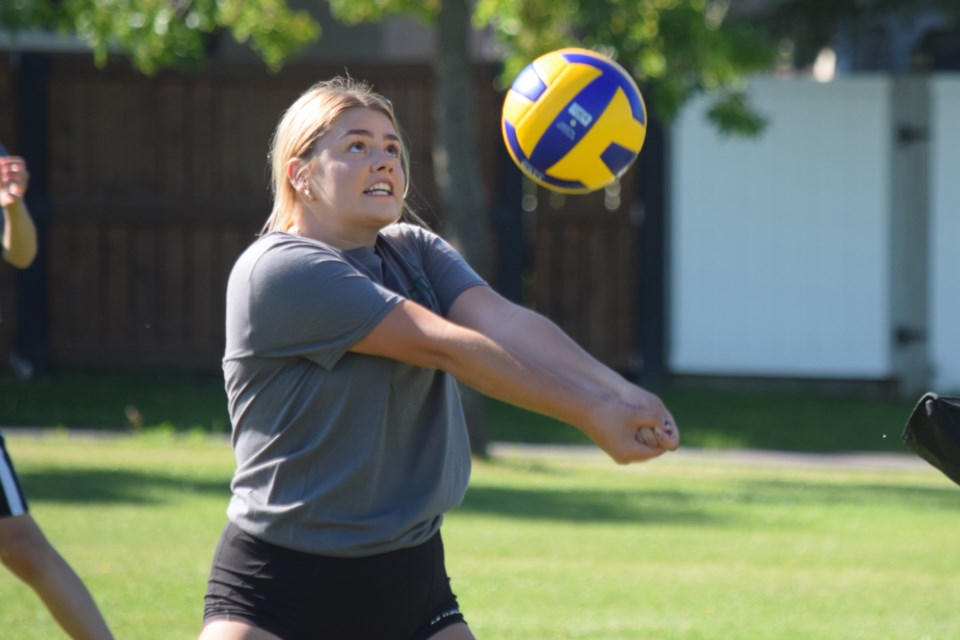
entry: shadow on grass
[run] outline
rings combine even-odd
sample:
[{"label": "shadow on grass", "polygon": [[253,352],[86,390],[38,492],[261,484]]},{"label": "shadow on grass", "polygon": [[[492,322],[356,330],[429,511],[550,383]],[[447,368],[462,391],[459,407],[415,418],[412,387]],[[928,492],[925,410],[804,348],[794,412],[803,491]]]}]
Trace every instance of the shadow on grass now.
[{"label": "shadow on grass", "polygon": [[29,502],[45,501],[49,502],[94,504],[123,503],[147,505],[169,503],[177,494],[207,494],[229,498],[229,478],[213,481],[170,475],[123,470],[72,469],[34,469],[17,474]]},{"label": "shadow on grass", "polygon": [[466,513],[478,513],[537,520],[553,520],[565,522],[606,522],[703,524],[716,521],[717,517],[698,507],[693,495],[680,491],[663,491],[578,489],[574,490],[540,489],[525,489],[506,487],[479,486],[470,488],[463,503],[457,510]]},{"label": "shadow on grass", "polygon": [[901,506],[906,509],[960,510],[960,488],[950,485],[942,487],[915,486],[862,483],[836,483],[787,481],[772,479],[761,483],[739,483],[731,486],[729,491],[722,495],[725,502],[736,502],[744,504],[775,505],[817,505],[842,507],[866,505],[871,506]]},{"label": "shadow on grass", "polygon": [[[567,522],[712,525],[721,526],[752,517],[749,513],[725,511],[725,505],[755,505],[759,508],[778,506],[858,508],[897,507],[907,511],[960,511],[960,488],[949,484],[942,487],[785,480],[769,478],[764,480],[720,482],[710,486],[699,484],[686,489],[655,489],[535,488],[481,485],[472,485],[458,511],[522,519]],[[107,469],[36,468],[18,473],[28,500],[58,503],[158,505],[173,502],[180,496],[199,495],[229,498],[229,478],[214,480],[169,474]]]},{"label": "shadow on grass", "polygon": [[720,526],[739,525],[756,517],[741,507],[755,505],[759,509],[820,507],[847,510],[900,507],[905,511],[960,511],[960,489],[949,487],[914,487],[874,484],[846,484],[771,480],[766,482],[732,483],[721,486],[693,488],[689,491],[677,490],[626,490],[521,488],[488,486],[472,486],[458,511],[462,512],[531,520],[547,520],[560,522],[703,525]]}]

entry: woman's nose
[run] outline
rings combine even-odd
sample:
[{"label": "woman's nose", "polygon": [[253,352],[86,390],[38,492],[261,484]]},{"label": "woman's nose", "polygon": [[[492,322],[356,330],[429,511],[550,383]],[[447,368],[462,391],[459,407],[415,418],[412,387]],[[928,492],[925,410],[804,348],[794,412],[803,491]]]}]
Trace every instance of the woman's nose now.
[{"label": "woman's nose", "polygon": [[374,161],[372,168],[374,172],[383,170],[390,171],[395,170],[398,159],[394,154],[385,151],[378,154]]}]

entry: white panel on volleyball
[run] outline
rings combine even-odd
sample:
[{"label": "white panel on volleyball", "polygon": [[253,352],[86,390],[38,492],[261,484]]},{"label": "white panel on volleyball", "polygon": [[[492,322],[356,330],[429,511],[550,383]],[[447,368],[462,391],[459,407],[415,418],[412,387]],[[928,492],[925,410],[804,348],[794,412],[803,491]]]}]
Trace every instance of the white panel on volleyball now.
[{"label": "white panel on volleyball", "polygon": [[960,94],[960,75],[935,75],[931,83],[931,186],[929,239],[930,253],[930,280],[929,285],[930,311],[928,348],[933,371],[932,389],[942,394],[960,394],[960,176],[957,169],[960,165]]},{"label": "white panel on volleyball", "polygon": [[889,245],[889,80],[871,76],[823,84],[803,80],[755,79],[748,88],[755,105],[770,121],[765,133],[755,140],[720,135],[704,118],[704,101],[692,103],[683,111],[672,132],[671,160],[670,297],[670,370],[677,374],[881,379],[890,376]]}]

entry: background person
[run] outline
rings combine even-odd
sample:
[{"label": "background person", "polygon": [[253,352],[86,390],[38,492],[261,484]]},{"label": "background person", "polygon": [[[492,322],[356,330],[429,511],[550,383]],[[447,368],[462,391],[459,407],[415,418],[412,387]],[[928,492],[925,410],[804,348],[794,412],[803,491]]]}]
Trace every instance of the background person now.
[{"label": "background person", "polygon": [[[0,559],[7,568],[33,589],[65,632],[73,639],[98,640],[113,638],[91,595],[77,574],[50,543],[28,511],[28,506],[5,446],[4,438],[0,433]],[[28,185],[29,175],[24,158],[4,156],[0,158],[0,204],[3,210],[2,256],[5,261],[20,269],[27,268],[34,260],[37,250],[36,230],[24,200]]]},{"label": "background person", "polygon": [[674,419],[657,397],[631,384],[587,354],[547,319],[504,299],[490,288],[444,240],[421,226],[400,222],[409,185],[409,162],[390,103],[360,82],[339,78],[309,88],[284,114],[271,141],[274,206],[263,233],[237,260],[227,286],[226,346],[223,364],[237,462],[226,526],[215,553],[205,603],[203,640],[350,638],[368,640],[472,639],[446,575],[440,529],[443,513],[459,504],[467,487],[471,458],[456,379],[492,397],[575,424],[619,463],[648,460],[679,445]]}]

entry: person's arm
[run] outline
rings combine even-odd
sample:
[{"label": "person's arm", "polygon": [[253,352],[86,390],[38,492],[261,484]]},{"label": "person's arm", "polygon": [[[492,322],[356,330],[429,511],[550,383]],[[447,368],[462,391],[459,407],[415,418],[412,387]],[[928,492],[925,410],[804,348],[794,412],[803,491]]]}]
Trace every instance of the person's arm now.
[{"label": "person's arm", "polygon": [[[600,362],[582,348],[549,319],[526,308],[508,301],[489,287],[473,287],[463,292],[453,304],[448,315],[451,321],[473,329],[487,336],[512,353],[520,355],[542,367],[581,385],[589,385],[597,393],[615,393],[625,402],[643,408],[652,402],[655,406],[659,401],[653,395],[630,383],[619,374]],[[667,410],[658,406],[653,409],[661,413]],[[672,415],[665,418],[673,423]]]},{"label": "person's arm", "polygon": [[475,330],[487,336],[510,352],[519,355],[542,369],[563,377],[573,384],[584,387],[597,396],[612,394],[621,402],[646,415],[655,417],[662,425],[668,450],[679,447],[679,434],[675,419],[657,396],[631,383],[588,353],[548,318],[507,300],[488,287],[474,287],[462,293],[453,304],[448,315],[452,321]]},{"label": "person's arm", "polygon": [[15,267],[22,269],[29,267],[35,258],[37,251],[37,239],[35,225],[23,200],[27,187],[29,176],[25,162],[20,157],[0,157],[0,206],[2,206],[4,218],[4,230],[2,240],[2,255],[4,260]]},{"label": "person's arm", "polygon": [[589,379],[580,379],[543,366],[541,362],[525,355],[523,351],[514,352],[472,328],[449,321],[412,302],[404,301],[391,310],[370,333],[353,346],[353,352],[390,358],[423,367],[441,369],[480,392],[507,403],[552,417],[580,428],[618,463],[649,460],[676,446],[675,437],[664,431],[664,420],[671,420],[661,402],[658,410],[652,406],[640,407],[626,403],[616,390],[604,387]]}]

